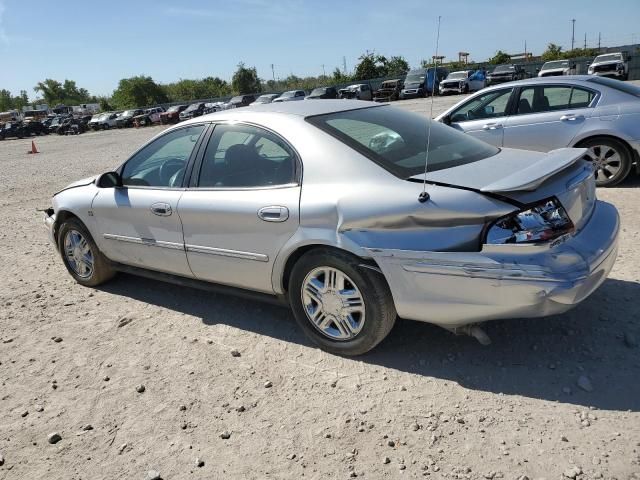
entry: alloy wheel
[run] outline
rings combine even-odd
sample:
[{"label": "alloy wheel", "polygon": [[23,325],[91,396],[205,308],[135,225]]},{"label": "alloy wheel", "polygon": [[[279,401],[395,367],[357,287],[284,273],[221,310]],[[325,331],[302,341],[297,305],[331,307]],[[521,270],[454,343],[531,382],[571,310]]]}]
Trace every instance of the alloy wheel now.
[{"label": "alloy wheel", "polygon": [[606,181],[616,176],[622,167],[622,159],[620,153],[614,148],[608,145],[594,145],[589,148],[588,153],[594,165],[596,180],[599,181]]},{"label": "alloy wheel", "polygon": [[317,330],[327,337],[333,340],[343,341],[352,339],[359,334],[365,324],[365,309],[364,298],[355,283],[343,272],[333,267],[323,266],[314,269],[308,273],[303,282],[301,294],[303,307],[309,320]]}]

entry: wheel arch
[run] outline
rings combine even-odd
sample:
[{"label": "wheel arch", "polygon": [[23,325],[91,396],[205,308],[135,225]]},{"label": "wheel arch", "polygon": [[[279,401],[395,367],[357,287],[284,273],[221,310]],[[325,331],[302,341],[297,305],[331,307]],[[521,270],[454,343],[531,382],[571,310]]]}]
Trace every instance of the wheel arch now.
[{"label": "wheel arch", "polygon": [[54,223],[54,227],[53,236],[55,240],[57,246],[58,240],[58,235],[61,225],[71,218],[78,220],[80,222],[87,228],[86,225],[80,217],[71,211],[66,209],[60,209],[56,214],[56,218]]},{"label": "wheel arch", "polygon": [[628,141],[620,136],[610,133],[592,133],[594,134],[587,135],[581,138],[575,139],[572,143],[571,147],[580,148],[581,145],[588,141],[596,139],[609,139],[617,141],[623,144],[631,158],[632,164],[634,164],[636,173],[640,174],[640,155],[631,145]]},{"label": "wheel arch", "polygon": [[309,252],[320,249],[345,253],[349,254],[359,259],[362,267],[374,270],[382,274],[381,270],[377,263],[371,258],[364,257],[360,251],[348,248],[342,248],[328,243],[316,242],[299,246],[288,254],[281,269],[282,273],[278,275],[276,287],[278,293],[287,294],[289,287],[289,281],[292,270],[297,261]]}]

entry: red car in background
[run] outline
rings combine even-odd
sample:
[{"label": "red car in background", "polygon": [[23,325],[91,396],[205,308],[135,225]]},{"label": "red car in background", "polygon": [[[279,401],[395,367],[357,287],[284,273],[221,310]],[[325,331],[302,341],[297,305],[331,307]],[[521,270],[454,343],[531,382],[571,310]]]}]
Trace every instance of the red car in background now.
[{"label": "red car in background", "polygon": [[162,125],[169,124],[179,123],[179,114],[189,106],[187,105],[175,105],[170,107],[164,112],[160,114],[160,121]]}]

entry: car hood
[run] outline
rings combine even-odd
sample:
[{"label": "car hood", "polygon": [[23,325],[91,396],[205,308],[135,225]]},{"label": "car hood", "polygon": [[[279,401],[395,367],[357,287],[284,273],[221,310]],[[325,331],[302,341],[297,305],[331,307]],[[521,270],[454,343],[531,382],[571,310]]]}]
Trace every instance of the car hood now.
[{"label": "car hood", "polygon": [[615,65],[619,64],[620,63],[625,63],[624,61],[620,60],[613,60],[611,61],[595,62],[590,65],[590,67],[598,66]]},{"label": "car hood", "polygon": [[[455,167],[427,173],[427,181],[466,188],[482,192],[493,193],[498,193],[535,190],[548,179],[584,157],[587,149],[562,148],[545,153],[505,148],[495,155],[486,159]],[[410,178],[421,182],[424,178],[424,174],[420,174]]]},{"label": "car hood", "polygon": [[68,185],[64,188],[58,192],[55,193],[54,196],[66,190],[73,188],[80,187],[92,184],[96,179],[99,175],[93,175],[95,176],[88,177],[74,182]]}]

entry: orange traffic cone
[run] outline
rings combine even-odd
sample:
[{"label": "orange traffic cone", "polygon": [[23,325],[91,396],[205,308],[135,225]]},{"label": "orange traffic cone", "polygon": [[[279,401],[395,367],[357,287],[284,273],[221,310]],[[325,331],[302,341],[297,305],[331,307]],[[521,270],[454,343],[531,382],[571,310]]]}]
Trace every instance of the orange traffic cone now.
[{"label": "orange traffic cone", "polygon": [[39,152],[36,147],[35,143],[32,139],[32,143],[31,150],[26,153],[31,154],[35,154],[39,153]]}]

